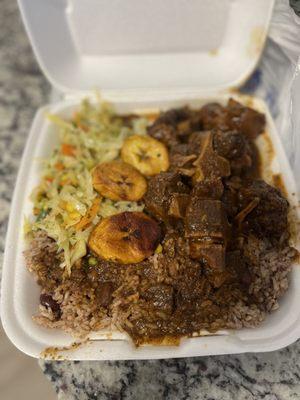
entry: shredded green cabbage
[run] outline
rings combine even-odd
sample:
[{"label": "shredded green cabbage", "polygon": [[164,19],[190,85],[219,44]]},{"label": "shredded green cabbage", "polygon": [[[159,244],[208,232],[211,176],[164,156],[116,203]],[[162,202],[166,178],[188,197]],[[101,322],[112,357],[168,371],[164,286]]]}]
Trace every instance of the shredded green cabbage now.
[{"label": "shredded green cabbage", "polygon": [[24,231],[29,238],[35,230],[44,230],[50,238],[54,239],[58,246],[58,250],[63,252],[63,261],[62,266],[70,273],[72,265],[86,254],[86,246],[88,238],[93,227],[102,218],[126,210],[138,211],[142,210],[143,206],[134,202],[114,202],[110,200],[102,200],[98,211],[91,224],[86,229],[78,229],[76,226],[82,218],[92,206],[95,200],[99,196],[92,186],[91,169],[99,163],[112,160],[118,158],[124,139],[133,134],[145,134],[148,120],[142,117],[135,118],[130,126],[124,126],[124,120],[117,115],[109,104],[103,103],[95,105],[85,99],[78,110],[71,119],[67,121],[56,115],[48,115],[48,119],[57,126],[59,134],[59,144],[55,149],[49,159],[45,160],[40,184],[33,191],[31,197],[34,204],[34,220],[25,219]]}]

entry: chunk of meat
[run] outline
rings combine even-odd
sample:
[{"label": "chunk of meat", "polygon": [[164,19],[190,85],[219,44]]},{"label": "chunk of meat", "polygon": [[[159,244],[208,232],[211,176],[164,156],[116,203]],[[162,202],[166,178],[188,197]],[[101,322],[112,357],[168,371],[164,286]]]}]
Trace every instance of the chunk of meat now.
[{"label": "chunk of meat", "polygon": [[199,155],[201,150],[203,139],[207,133],[207,131],[196,131],[190,134],[188,141],[188,148],[190,153]]},{"label": "chunk of meat", "polygon": [[197,155],[192,153],[188,144],[184,143],[180,143],[170,147],[169,158],[170,156],[170,170],[178,172],[188,176],[193,176],[194,170],[193,163],[197,157]]},{"label": "chunk of meat", "polygon": [[155,284],[157,285],[151,286],[147,289],[143,295],[144,299],[149,303],[149,305],[156,309],[161,310],[167,312],[172,312],[174,305],[173,291],[173,287],[169,285],[163,284]]},{"label": "chunk of meat", "polygon": [[265,116],[259,112],[249,107],[245,106],[233,99],[230,99],[226,107],[224,107],[217,103],[209,103],[202,107],[198,114],[199,120],[201,121],[202,129],[209,130],[216,128],[223,131],[232,130],[236,130],[247,136],[251,139],[255,139],[258,135],[262,133],[265,127]]},{"label": "chunk of meat", "polygon": [[192,164],[198,156],[191,154],[192,155],[187,155],[185,156],[178,153],[176,154],[174,154],[171,160],[171,168],[175,168],[179,169],[183,167],[188,168],[192,168]]},{"label": "chunk of meat", "polygon": [[226,267],[233,271],[242,285],[247,288],[249,287],[253,279],[251,274],[245,262],[245,260],[241,251],[239,250],[235,250],[226,253]]},{"label": "chunk of meat", "polygon": [[191,153],[190,149],[188,144],[184,143],[179,143],[174,145],[170,148],[170,152],[169,154],[171,159],[173,157],[178,155],[184,157],[189,156]]},{"label": "chunk of meat", "polygon": [[230,274],[225,270],[223,271],[211,271],[207,273],[207,278],[214,288],[219,288],[227,281],[230,276]]},{"label": "chunk of meat", "polygon": [[243,222],[247,216],[249,214],[256,208],[260,201],[261,200],[257,197],[253,198],[248,205],[244,208],[236,215],[235,219],[239,227],[240,227]]},{"label": "chunk of meat", "polygon": [[220,129],[224,126],[225,122],[225,115],[226,111],[224,107],[217,103],[209,103],[202,107],[199,113],[203,128],[206,130],[210,130],[214,128],[220,128]]},{"label": "chunk of meat", "polygon": [[184,120],[186,121],[179,122],[177,125],[178,135],[182,141],[185,141],[188,137],[192,131],[193,129],[191,120]]},{"label": "chunk of meat", "polygon": [[234,218],[237,214],[239,211],[238,196],[238,192],[239,190],[242,186],[242,181],[240,177],[232,176],[229,178],[224,180],[224,191],[221,199],[225,209],[226,213],[229,218]]},{"label": "chunk of meat", "polygon": [[211,240],[195,240],[191,239],[189,242],[190,256],[191,258],[202,262],[206,274],[209,281],[214,287],[219,288],[225,282],[229,275],[225,269],[225,245],[221,243],[215,243]]},{"label": "chunk of meat", "polygon": [[230,160],[239,158],[243,156],[246,150],[247,145],[246,138],[241,134],[236,131],[225,131],[217,130],[214,132],[213,143],[214,148],[220,156],[224,157]]},{"label": "chunk of meat", "polygon": [[183,219],[185,217],[186,211],[190,198],[191,197],[187,194],[181,193],[173,193],[175,194],[171,194],[169,204],[168,215],[175,218],[179,218]]},{"label": "chunk of meat", "polygon": [[170,204],[171,195],[175,193],[188,193],[189,191],[188,187],[182,182],[181,175],[175,172],[165,172],[157,175],[150,179],[148,185],[148,189],[144,197],[146,208],[151,214],[160,220],[167,221]]},{"label": "chunk of meat", "polygon": [[191,116],[191,110],[187,107],[180,107],[182,108],[171,109],[167,111],[160,114],[156,121],[158,123],[163,123],[169,125],[177,126],[180,123],[184,121],[189,119]]},{"label": "chunk of meat", "polygon": [[181,107],[183,108],[172,109],[166,112],[161,113],[152,125],[148,129],[148,134],[163,142],[169,147],[179,142],[186,142],[190,134],[194,130],[199,127],[199,123],[198,119],[193,117],[197,114],[191,110],[187,107]]},{"label": "chunk of meat", "polygon": [[191,194],[192,197],[196,197],[204,199],[213,199],[217,200],[221,199],[223,193],[224,187],[221,179],[219,178],[215,178],[217,179],[205,179],[202,181],[196,183],[193,188]]},{"label": "chunk of meat", "polygon": [[231,168],[233,174],[238,175],[242,175],[242,174],[250,171],[253,165],[252,164],[252,159],[250,155],[246,152],[245,152],[243,156],[237,159],[232,160],[230,164]]},{"label": "chunk of meat", "polygon": [[166,124],[167,123],[154,123],[153,125],[148,128],[148,134],[154,138],[160,141],[169,147],[175,145],[179,143],[177,135],[177,131],[174,126]]},{"label": "chunk of meat", "polygon": [[287,212],[288,214],[288,201],[283,197],[278,189],[272,187],[262,180],[259,180],[251,182],[239,190],[239,206],[240,210],[244,209],[256,199],[259,200],[254,208],[246,216],[242,224],[243,229],[248,230],[259,236],[272,237],[276,239],[279,239],[283,233],[287,231],[288,227]]},{"label": "chunk of meat", "polygon": [[206,199],[200,199],[197,197],[192,197],[189,204],[186,212],[185,225],[185,231],[186,237],[194,239],[208,238],[221,240],[226,242],[229,234],[229,226],[224,208],[222,202],[218,200]]},{"label": "chunk of meat", "polygon": [[226,187],[232,190],[237,190],[241,189],[243,185],[243,181],[242,181],[241,177],[236,176],[232,176],[229,178],[224,180],[225,186]]},{"label": "chunk of meat", "polygon": [[245,106],[238,102],[233,99],[229,99],[227,107],[226,124],[230,129],[234,129],[246,135],[249,139],[253,140],[264,131],[266,122],[264,114],[261,113],[251,108]]},{"label": "chunk of meat", "polygon": [[211,179],[229,176],[230,174],[230,165],[227,159],[218,155],[216,151],[213,148],[213,134],[209,131],[203,138],[201,151],[199,156],[194,163],[195,168],[196,166],[196,171],[193,177],[194,183],[201,181],[205,179]]},{"label": "chunk of meat", "polygon": [[231,188],[225,186],[225,188],[221,199],[228,217],[233,218],[237,215],[238,211],[238,195],[237,191]]},{"label": "chunk of meat", "polygon": [[225,131],[217,130],[214,134],[214,148],[218,154],[224,157],[230,161],[230,166],[233,174],[239,175],[248,169],[252,166],[254,156],[253,153],[252,148],[247,137],[236,131]]},{"label": "chunk of meat", "polygon": [[209,269],[214,270],[221,271],[219,270],[224,270],[225,266],[225,248],[224,244],[216,243],[209,241],[201,241],[192,240],[190,243],[190,258],[196,259],[200,261],[204,261],[206,265],[208,265]]}]

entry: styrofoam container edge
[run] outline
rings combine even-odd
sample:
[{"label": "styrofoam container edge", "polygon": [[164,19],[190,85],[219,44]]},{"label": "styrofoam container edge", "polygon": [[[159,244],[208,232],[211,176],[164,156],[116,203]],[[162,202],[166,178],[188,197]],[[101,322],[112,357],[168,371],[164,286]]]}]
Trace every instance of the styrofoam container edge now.
[{"label": "styrofoam container edge", "polygon": [[132,0],[128,3],[121,0],[110,2],[103,0],[63,0],[59,1],[37,0],[18,0],[22,17],[35,54],[44,74],[54,87],[64,93],[81,93],[88,90],[99,89],[106,94],[132,91],[136,94],[141,93],[146,96],[150,90],[184,93],[188,90],[214,92],[240,86],[253,71],[260,57],[266,38],[275,0],[222,0],[189,0],[188,5],[180,0],[165,0],[161,3],[150,0]]},{"label": "styrofoam container edge", "polygon": [[[22,254],[24,247],[22,233],[23,219],[24,215],[30,213],[32,205],[29,200],[29,194],[38,181],[40,168],[37,158],[44,157],[50,153],[57,140],[54,128],[44,117],[46,111],[67,116],[78,106],[80,99],[74,99],[43,107],[36,114],[22,159],[14,193],[10,215],[6,242],[2,281],[1,312],[3,327],[11,341],[23,352],[34,357],[40,357],[45,348],[70,346],[74,341],[69,335],[57,330],[50,330],[37,326],[30,317],[37,311],[39,290],[31,275],[27,272]],[[117,335],[110,340],[100,334],[93,335],[94,339],[77,348],[57,352],[58,355],[68,359],[83,360],[152,359],[265,351],[272,351],[289,345],[300,337],[300,266],[294,265],[289,289],[280,302],[280,309],[270,314],[262,325],[254,329],[246,329],[209,336],[182,340],[181,346],[143,346],[136,349],[130,341],[122,339]],[[294,179],[272,119],[264,102],[258,99],[252,99],[253,105],[267,115],[267,131],[275,149],[276,157],[272,160],[271,167],[274,173],[281,172],[286,186],[290,195],[289,200],[298,216],[298,206],[296,197],[291,194],[296,192]],[[222,103],[228,99],[229,95],[200,98],[175,99],[171,97],[163,100],[159,98],[150,101],[138,102],[124,100],[115,104],[116,110],[121,113],[137,110],[164,109],[189,103],[193,107],[212,101],[218,101]],[[51,353],[43,353],[47,357],[52,358]],[[246,98],[234,95],[240,101]]]}]

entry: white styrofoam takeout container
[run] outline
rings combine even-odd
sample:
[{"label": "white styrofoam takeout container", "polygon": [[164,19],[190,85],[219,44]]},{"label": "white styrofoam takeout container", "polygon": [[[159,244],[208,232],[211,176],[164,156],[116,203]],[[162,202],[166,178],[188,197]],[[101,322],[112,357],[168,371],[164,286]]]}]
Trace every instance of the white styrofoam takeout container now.
[{"label": "white styrofoam takeout container", "polygon": [[[44,357],[61,356],[68,359],[87,360],[148,359],[262,351],[268,351],[284,347],[300,337],[299,283],[300,279],[300,265],[295,265],[291,274],[290,288],[281,301],[279,310],[271,314],[262,325],[254,329],[245,329],[233,332],[223,331],[213,335],[182,340],[180,346],[143,346],[136,349],[124,334],[97,332],[90,336],[90,340],[79,347],[71,346],[74,341],[70,336],[58,330],[49,330],[36,325],[31,318],[37,311],[39,299],[39,288],[26,269],[23,257],[24,243],[22,234],[23,216],[31,213],[30,193],[39,180],[40,164],[35,160],[49,155],[58,140],[55,129],[44,117],[46,111],[68,117],[78,106],[82,98],[90,89],[99,88],[106,99],[111,100],[119,113],[165,109],[186,104],[198,107],[210,101],[226,102],[230,95],[222,90],[242,83],[252,71],[258,60],[266,35],[274,0],[197,1],[167,0],[163,2],[133,0],[129,2],[97,0],[73,1],[19,0],[25,24],[37,57],[44,72],[53,85],[63,93],[61,102],[43,107],[36,114],[20,167],[11,209],[6,245],[2,282],[1,313],[4,329],[11,340],[21,351],[38,358],[46,348],[56,347],[61,350],[43,352]],[[297,206],[295,182],[267,106],[261,100],[252,99],[253,106],[267,115],[267,135],[262,135],[258,143],[265,155],[266,179],[273,173],[281,172],[290,195],[289,199],[292,205]],[[270,137],[276,155],[271,159],[267,157]],[[245,101],[243,97],[235,96],[238,100]]]}]

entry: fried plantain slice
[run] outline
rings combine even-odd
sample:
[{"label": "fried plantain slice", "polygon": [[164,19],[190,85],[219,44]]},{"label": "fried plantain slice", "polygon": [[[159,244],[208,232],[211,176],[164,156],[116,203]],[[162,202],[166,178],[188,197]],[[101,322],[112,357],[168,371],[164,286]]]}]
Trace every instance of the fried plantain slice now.
[{"label": "fried plantain slice", "polygon": [[138,170],[144,175],[148,176],[152,176],[157,174],[163,171],[167,171],[169,167],[169,158],[168,151],[165,145],[152,137],[148,136],[133,135],[127,138],[124,143],[121,150],[121,156],[124,161],[133,166]]},{"label": "fried plantain slice", "polygon": [[142,198],[147,189],[147,184],[145,178],[132,166],[122,161],[113,161],[99,164],[93,169],[92,174],[93,188],[100,194],[105,197],[115,201],[137,201]]},{"label": "fried plantain slice", "polygon": [[154,253],[158,245],[161,238],[161,230],[157,222],[152,219],[142,212],[123,212],[103,219],[93,230],[89,238],[88,245],[93,252],[103,259],[120,263],[127,264],[140,262]]}]

